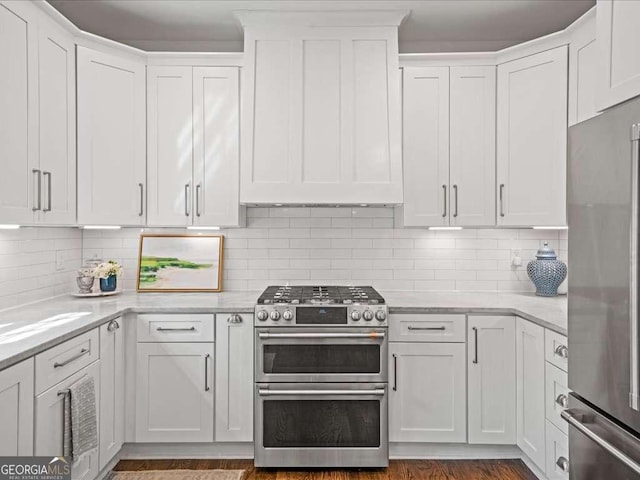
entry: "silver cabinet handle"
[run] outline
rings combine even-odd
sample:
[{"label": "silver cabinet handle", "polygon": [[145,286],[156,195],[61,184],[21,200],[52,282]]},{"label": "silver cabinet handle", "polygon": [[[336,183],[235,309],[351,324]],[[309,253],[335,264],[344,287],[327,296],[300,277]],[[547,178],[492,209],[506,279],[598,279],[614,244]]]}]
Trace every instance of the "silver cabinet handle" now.
[{"label": "silver cabinet handle", "polygon": [[228,323],[233,324],[239,324],[243,321],[241,316],[237,314],[232,314],[227,320]]},{"label": "silver cabinet handle", "polygon": [[397,371],[397,354],[394,353],[392,356],[393,356],[394,366],[394,380],[393,391],[397,391],[397,378],[398,380]]},{"label": "silver cabinet handle", "polygon": [[143,216],[144,214],[144,187],[143,183],[138,183],[140,195],[140,201],[139,216]]},{"label": "silver cabinet handle", "polygon": [[211,355],[207,353],[204,358],[205,362],[205,391],[210,391],[209,381],[208,366],[210,356]]},{"label": "silver cabinet handle", "polygon": [[331,389],[323,390],[271,390],[267,388],[263,389],[258,389],[259,396],[307,396],[330,395],[343,395],[347,396],[360,395],[369,395],[382,396],[386,393],[384,389],[373,389],[335,390]]},{"label": "silver cabinet handle", "polygon": [[554,354],[564,359],[568,359],[568,348],[564,345],[558,345],[555,350]]},{"label": "silver cabinet handle", "polygon": [[632,410],[640,411],[639,397],[640,393],[638,365],[639,359],[639,350],[638,343],[639,339],[638,318],[638,234],[639,168],[638,164],[640,160],[640,123],[632,125],[631,131],[632,153],[631,165],[632,169],[631,176],[631,217],[630,240],[630,298],[629,302],[630,318],[630,385],[629,403]]},{"label": "silver cabinet handle", "polygon": [[200,183],[196,185],[196,192],[195,196],[196,206],[196,216],[199,217],[201,216],[200,209],[200,197],[201,185]]},{"label": "silver cabinet handle", "polygon": [[454,192],[455,208],[453,215],[453,217],[457,217],[458,215],[458,187],[457,185],[453,185]]},{"label": "silver cabinet handle", "polygon": [[52,176],[51,172],[43,172],[43,177],[47,179],[47,205],[43,210],[43,212],[50,212],[52,209]]},{"label": "silver cabinet handle", "polygon": [[36,175],[37,179],[37,201],[34,201],[34,206],[32,207],[32,211],[38,211],[42,209],[42,174],[41,170],[37,169],[32,169],[32,173]]},{"label": "silver cabinet handle", "polygon": [[442,185],[443,191],[444,205],[444,209],[442,215],[443,218],[445,218],[447,214],[447,187],[446,185]]},{"label": "silver cabinet handle", "polygon": [[357,338],[370,339],[385,338],[385,332],[355,333],[270,333],[260,332],[258,335],[260,339],[278,338],[279,339],[308,339],[331,338],[335,339],[344,338]]},{"label": "silver cabinet handle", "polygon": [[568,399],[567,395],[563,394],[559,394],[555,400],[555,403],[562,407],[563,408],[567,408],[568,406]]},{"label": "silver cabinet handle", "polygon": [[62,362],[58,362],[54,363],[54,368],[58,368],[63,367],[76,360],[82,357],[90,352],[90,350],[88,349],[83,348],[78,354]]},{"label": "silver cabinet handle", "polygon": [[157,327],[156,330],[160,332],[181,331],[196,331],[196,327],[194,326],[190,326],[192,327],[177,327],[173,328],[169,327],[170,328],[164,327]]},{"label": "silver cabinet handle", "polygon": [[474,349],[475,347],[474,359],[471,363],[478,364],[478,331],[477,327],[471,327],[474,332]]},{"label": "silver cabinet handle", "polygon": [[499,189],[499,194],[500,212],[500,216],[503,217],[505,216],[504,210],[503,199],[503,193],[505,185],[506,184],[500,184]]},{"label": "silver cabinet handle", "polygon": [[406,328],[410,331],[445,331],[446,327],[445,326],[433,327],[415,327],[410,325]]},{"label": "silver cabinet handle", "polygon": [[115,320],[113,320],[108,324],[107,329],[110,332],[116,330],[120,328],[119,323]]},{"label": "silver cabinet handle", "polygon": [[569,471],[569,463],[568,459],[562,456],[561,456],[556,460],[556,465],[563,471],[568,473]]},{"label": "silver cabinet handle", "polygon": [[572,410],[566,410],[561,413],[561,417],[572,426],[606,451],[611,455],[623,463],[637,474],[640,475],[640,465],[609,442],[601,437],[589,428],[576,417],[573,414]]},{"label": "silver cabinet handle", "polygon": [[190,215],[189,206],[189,192],[190,184],[188,183],[186,184],[185,185],[185,216],[189,217],[188,216]]}]

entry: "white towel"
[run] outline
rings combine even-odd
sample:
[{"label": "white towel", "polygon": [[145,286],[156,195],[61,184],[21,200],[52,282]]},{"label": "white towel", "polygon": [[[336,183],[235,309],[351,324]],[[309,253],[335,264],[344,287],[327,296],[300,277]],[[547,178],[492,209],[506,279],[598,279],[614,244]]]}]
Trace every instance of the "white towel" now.
[{"label": "white towel", "polygon": [[87,376],[75,383],[69,387],[71,427],[70,443],[71,449],[71,457],[74,462],[96,449],[98,445],[97,430],[97,417],[95,385],[93,377]]}]

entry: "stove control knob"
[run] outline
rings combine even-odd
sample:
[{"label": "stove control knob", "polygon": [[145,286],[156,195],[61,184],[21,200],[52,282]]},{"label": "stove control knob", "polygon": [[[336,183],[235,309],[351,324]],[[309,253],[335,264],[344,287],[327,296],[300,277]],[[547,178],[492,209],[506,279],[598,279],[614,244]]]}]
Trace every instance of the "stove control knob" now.
[{"label": "stove control knob", "polygon": [[373,311],[369,310],[365,310],[363,313],[363,317],[365,321],[370,321],[374,318],[374,314]]},{"label": "stove control knob", "polygon": [[266,310],[261,310],[257,312],[257,317],[259,321],[266,321],[269,315],[268,314]]},{"label": "stove control knob", "polygon": [[271,320],[276,321],[280,319],[280,312],[276,311],[278,310],[273,310],[272,312],[271,310],[270,316]]},{"label": "stove control knob", "polygon": [[282,318],[287,321],[291,321],[293,318],[293,313],[289,310],[285,310],[282,315]]},{"label": "stove control knob", "polygon": [[384,310],[378,310],[375,314],[376,319],[381,322],[383,322],[386,318],[386,314]]},{"label": "stove control knob", "polygon": [[359,321],[361,317],[361,313],[357,310],[353,310],[351,313],[351,319],[354,321]]}]

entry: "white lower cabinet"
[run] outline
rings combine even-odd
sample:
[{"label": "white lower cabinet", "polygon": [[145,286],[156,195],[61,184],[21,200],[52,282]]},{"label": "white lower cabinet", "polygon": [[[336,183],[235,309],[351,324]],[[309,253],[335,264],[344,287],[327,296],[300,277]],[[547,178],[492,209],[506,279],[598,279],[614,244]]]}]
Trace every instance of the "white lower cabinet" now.
[{"label": "white lower cabinet", "polygon": [[516,377],[515,318],[511,316],[468,316],[468,439],[470,444],[516,444]]},{"label": "white lower cabinet", "polygon": [[136,442],[214,442],[214,343],[138,343],[137,348],[136,385]]},{"label": "white lower cabinet", "polygon": [[[96,387],[96,408],[100,413],[100,361],[97,360],[36,397],[35,406],[35,456],[63,456],[63,436],[64,428],[63,405],[64,397],[58,393],[87,376],[93,376]],[[96,478],[99,472],[99,453],[96,449],[94,452],[84,456],[72,465],[72,480],[92,480]],[[98,431],[100,431],[100,421],[98,416]]]},{"label": "white lower cabinet", "polygon": [[0,422],[2,434],[0,436],[0,456],[33,456],[34,388],[34,359],[31,358],[0,372]]},{"label": "white lower cabinet", "polygon": [[100,375],[101,379],[100,400],[100,426],[99,437],[100,471],[104,468],[120,450],[124,442],[125,390],[125,367],[124,344],[124,331],[121,326],[122,318],[117,318],[100,327]]},{"label": "white lower cabinet", "polygon": [[518,317],[516,323],[516,387],[517,421],[517,445],[540,469],[545,470],[545,377],[544,328]]},{"label": "white lower cabinet", "polygon": [[390,379],[389,414],[389,441],[394,442],[423,442],[456,443],[466,442],[466,347],[464,343],[389,343],[389,365]]},{"label": "white lower cabinet", "polygon": [[569,459],[568,436],[565,434],[549,421],[546,421],[546,468],[545,472],[548,480],[565,480],[569,479]]},{"label": "white lower cabinet", "polygon": [[251,314],[246,315],[219,313],[216,317],[216,332],[215,399],[215,441],[249,442],[253,440],[253,371],[254,361],[253,326],[253,318]]}]

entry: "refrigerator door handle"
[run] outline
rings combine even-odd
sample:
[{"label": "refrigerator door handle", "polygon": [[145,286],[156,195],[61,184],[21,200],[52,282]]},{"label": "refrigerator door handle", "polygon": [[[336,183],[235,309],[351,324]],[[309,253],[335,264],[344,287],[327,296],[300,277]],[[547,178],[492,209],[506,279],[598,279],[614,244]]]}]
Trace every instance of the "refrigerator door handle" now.
[{"label": "refrigerator door handle", "polygon": [[561,411],[561,417],[568,422],[570,426],[574,427],[588,438],[598,445],[611,455],[624,464],[636,473],[640,475],[640,465],[638,463],[605,439],[601,437],[589,428],[585,423],[581,422],[579,418],[580,414],[576,415],[570,410]]},{"label": "refrigerator door handle", "polygon": [[638,164],[640,159],[640,124],[634,124],[631,129],[632,157],[631,166],[632,170],[631,175],[631,218],[630,241],[630,300],[629,304],[630,326],[630,382],[629,405],[633,410],[640,411],[639,392],[639,379],[638,364],[639,360],[638,331],[638,215],[638,204],[639,196],[638,192],[639,172]]}]

